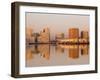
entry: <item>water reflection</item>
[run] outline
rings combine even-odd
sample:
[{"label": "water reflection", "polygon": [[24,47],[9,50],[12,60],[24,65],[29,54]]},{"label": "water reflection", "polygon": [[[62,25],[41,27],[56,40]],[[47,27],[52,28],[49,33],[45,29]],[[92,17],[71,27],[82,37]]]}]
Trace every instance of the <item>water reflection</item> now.
[{"label": "water reflection", "polygon": [[30,67],[41,66],[49,66],[64,65],[70,65],[85,64],[89,64],[89,45],[84,44],[86,45],[59,45],[43,44],[39,44],[37,45],[33,44],[35,45],[26,46],[26,67]]}]

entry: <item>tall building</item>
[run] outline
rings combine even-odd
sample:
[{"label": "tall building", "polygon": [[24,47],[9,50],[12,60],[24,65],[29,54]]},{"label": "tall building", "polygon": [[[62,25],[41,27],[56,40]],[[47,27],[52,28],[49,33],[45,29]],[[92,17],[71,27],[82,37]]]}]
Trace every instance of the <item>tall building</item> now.
[{"label": "tall building", "polygon": [[77,28],[70,28],[69,31],[69,39],[72,39],[76,41],[74,42],[78,42],[79,36],[79,29]]},{"label": "tall building", "polygon": [[50,41],[50,32],[49,28],[44,28],[40,33],[39,37],[38,38],[38,42],[43,43],[49,43]]}]

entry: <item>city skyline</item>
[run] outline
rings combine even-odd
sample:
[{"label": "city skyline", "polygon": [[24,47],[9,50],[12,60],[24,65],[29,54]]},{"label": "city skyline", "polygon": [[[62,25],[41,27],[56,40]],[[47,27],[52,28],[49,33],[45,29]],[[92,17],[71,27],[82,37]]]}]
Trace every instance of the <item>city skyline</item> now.
[{"label": "city skyline", "polygon": [[[50,34],[50,29],[48,28],[44,28],[38,33],[34,32],[32,28],[26,28],[26,43],[29,44],[35,44],[42,43],[43,44],[44,43],[49,44],[50,43],[54,43],[59,44],[57,43],[62,44],[89,44],[89,32],[87,31],[81,31],[77,28],[69,28],[68,31],[68,35],[70,36],[66,37],[64,33],[60,32],[60,33],[53,34],[55,35],[55,39],[51,39]],[[82,35],[79,35],[80,34]]]},{"label": "city skyline", "polygon": [[55,14],[31,13],[26,13],[26,67],[44,66],[48,66],[63,65],[70,65],[85,64],[89,64],[89,29],[89,16],[87,15],[69,15]]},{"label": "city skyline", "polygon": [[44,28],[46,27],[50,28],[50,37],[51,39],[55,39],[55,35],[54,34],[62,32],[66,35],[64,36],[68,36],[68,30],[67,29],[72,27],[77,28],[79,28],[81,30],[85,30],[89,32],[89,16],[87,15],[69,15],[65,14],[67,15],[59,14],[54,15],[56,14],[45,14],[41,13],[43,14],[39,13],[26,13],[26,27],[29,27],[33,28],[34,31],[38,33]]}]

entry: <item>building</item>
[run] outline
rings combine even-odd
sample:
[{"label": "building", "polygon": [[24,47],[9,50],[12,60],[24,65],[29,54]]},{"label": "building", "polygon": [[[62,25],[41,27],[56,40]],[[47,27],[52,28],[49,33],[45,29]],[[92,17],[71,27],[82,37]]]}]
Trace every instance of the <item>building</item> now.
[{"label": "building", "polygon": [[33,35],[32,35],[34,38],[34,43],[38,43],[38,37],[41,35],[38,33],[33,33]]},{"label": "building", "polygon": [[31,36],[33,32],[33,28],[31,27],[26,27],[26,36]]},{"label": "building", "polygon": [[81,31],[81,38],[86,39],[88,42],[89,40],[89,35],[88,31]]},{"label": "building", "polygon": [[32,37],[34,30],[33,32],[33,28],[31,27],[26,27],[26,44],[34,42],[35,39],[33,35]]},{"label": "building", "polygon": [[74,41],[72,42],[78,43],[79,35],[79,29],[77,28],[70,28],[69,31],[69,39],[73,39]]},{"label": "building", "polygon": [[78,39],[79,37],[79,29],[77,28],[70,28],[69,31],[69,39]]},{"label": "building", "polygon": [[41,43],[49,43],[50,41],[50,32],[49,28],[44,28],[40,33],[38,38],[38,42]]},{"label": "building", "polygon": [[64,33],[59,33],[57,34],[56,34],[55,38],[56,40],[60,39],[64,39]]},{"label": "building", "polygon": [[80,43],[89,43],[89,35],[88,31],[81,31],[81,36]]},{"label": "building", "polygon": [[57,41],[57,42],[63,44],[61,43],[65,44],[68,44],[77,43],[77,39],[60,39],[58,40]]},{"label": "building", "polygon": [[88,31],[81,31],[81,38],[89,39],[89,35]]}]

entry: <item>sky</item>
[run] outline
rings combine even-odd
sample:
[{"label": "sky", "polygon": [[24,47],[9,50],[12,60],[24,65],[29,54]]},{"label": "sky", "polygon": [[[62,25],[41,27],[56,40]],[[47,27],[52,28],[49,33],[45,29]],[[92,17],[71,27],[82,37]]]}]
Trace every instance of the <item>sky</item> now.
[{"label": "sky", "polygon": [[59,33],[63,33],[65,34],[65,38],[68,37],[68,29],[71,28],[79,28],[80,31],[84,30],[89,31],[89,15],[83,15],[79,14],[81,15],[71,14],[58,14],[44,13],[36,13],[32,12],[34,13],[27,12],[25,15],[26,19],[26,27],[32,27],[34,31],[34,32],[38,32],[38,33],[44,29],[42,28],[44,28],[48,27],[50,30],[50,35],[51,39],[55,39],[55,34]]}]

